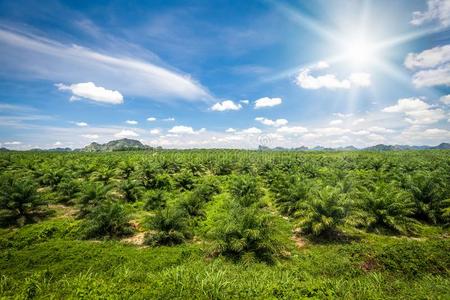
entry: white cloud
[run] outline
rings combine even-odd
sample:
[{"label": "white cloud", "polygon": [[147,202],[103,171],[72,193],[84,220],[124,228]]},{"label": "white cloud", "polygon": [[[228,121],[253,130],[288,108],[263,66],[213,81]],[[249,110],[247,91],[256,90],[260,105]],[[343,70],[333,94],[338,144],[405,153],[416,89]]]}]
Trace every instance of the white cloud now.
[{"label": "white cloud", "polygon": [[[68,86],[61,83],[56,84],[59,90],[69,90],[76,96],[85,99],[104,103],[113,104],[119,104],[123,103],[123,97],[121,93],[115,90],[109,90],[99,86],[97,86],[92,82],[88,82],[84,83],[72,84]],[[72,101],[76,99],[71,98]]]},{"label": "white cloud", "polygon": [[207,131],[205,130],[207,129],[203,128],[198,131],[193,130],[193,128],[189,126],[185,126],[179,125],[180,126],[175,126],[171,128],[168,132],[174,134],[196,134],[201,133]]},{"label": "white cloud", "polygon": [[365,121],[365,119],[364,118],[360,118],[355,120],[352,122],[352,125],[357,125]]},{"label": "white cloud", "polygon": [[445,63],[450,62],[450,45],[446,45],[444,46],[440,46],[425,50],[420,53],[410,53],[407,55],[404,63],[406,67],[410,69],[421,68],[432,68]]},{"label": "white cloud", "polygon": [[333,89],[349,89],[353,87],[365,87],[370,86],[371,83],[370,74],[361,72],[355,73],[350,74],[349,79],[338,80],[334,74],[328,74],[322,75],[315,77],[310,74],[314,70],[320,70],[324,69],[329,68],[329,64],[325,62],[321,62],[311,67],[302,69],[297,76],[296,80],[296,84],[301,87],[305,89],[318,89],[322,88]]},{"label": "white cloud", "polygon": [[443,103],[447,105],[450,105],[450,94],[448,95],[447,95],[440,97],[440,101]]},{"label": "white cloud", "polygon": [[59,141],[58,141],[54,143],[54,146],[59,146],[63,144]]},{"label": "white cloud", "polygon": [[343,120],[339,119],[335,119],[337,120],[333,120],[329,122],[329,125],[338,125],[343,123]]},{"label": "white cloud", "polygon": [[155,135],[159,135],[161,132],[161,130],[159,129],[152,129],[151,131],[150,129],[150,134]]},{"label": "white cloud", "polygon": [[252,127],[244,130],[242,130],[242,133],[247,134],[260,134],[262,131],[259,129],[255,127]]},{"label": "white cloud", "polygon": [[[152,62],[129,57],[122,54],[131,52],[128,44],[118,42],[117,49],[126,48],[122,53],[105,54],[72,44],[66,44],[27,32],[21,32],[16,28],[11,30],[4,27],[0,31],[0,57],[1,73],[11,75],[12,70],[19,76],[25,75],[29,78],[35,78],[55,81],[76,82],[82,82],[87,78],[89,78],[102,86],[114,87],[127,95],[149,97],[163,101],[168,98],[181,99],[192,101],[200,101],[211,98],[208,91],[188,75],[174,71],[170,68],[163,67],[157,58]],[[33,63],[30,63],[30,57],[33,57]]]},{"label": "white cloud", "polygon": [[443,85],[450,86],[450,63],[443,66],[434,69],[424,70],[418,72],[413,75],[413,84],[417,87],[429,87]]},{"label": "white cloud", "polygon": [[84,134],[82,135],[81,136],[88,139],[98,139],[99,137],[99,135],[95,134]]},{"label": "white cloud", "polygon": [[261,117],[256,117],[255,120],[265,125],[270,126],[278,127],[287,125],[288,123],[289,122],[285,119],[279,119],[273,120]]},{"label": "white cloud", "polygon": [[441,27],[446,27],[450,26],[450,1],[446,0],[427,0],[427,10],[422,12],[423,11],[417,11],[413,12],[413,16],[411,22],[412,25],[418,26],[424,23],[432,21],[437,21]]},{"label": "white cloud", "polygon": [[168,118],[163,119],[163,121],[171,122],[176,120],[174,119],[176,118],[171,117]]},{"label": "white cloud", "polygon": [[211,108],[211,110],[216,111],[237,110],[239,110],[242,108],[241,104],[237,103],[237,104],[230,100],[224,100],[226,101],[219,102],[214,104]]},{"label": "white cloud", "polygon": [[356,131],[352,132],[353,135],[364,136],[370,134],[370,132],[366,130],[358,130],[360,131]]},{"label": "white cloud", "polygon": [[333,115],[338,117],[341,118],[348,118],[353,116],[353,113],[343,114],[345,113],[333,113]]},{"label": "white cloud", "polygon": [[75,122],[75,126],[76,125],[80,127],[86,127],[89,125],[85,122]]},{"label": "white cloud", "polygon": [[419,53],[409,53],[405,60],[405,66],[410,69],[424,69],[417,72],[413,75],[413,84],[417,87],[426,87],[442,85],[450,85],[450,45],[445,45],[432,48]]},{"label": "white cloud", "polygon": [[228,129],[224,131],[228,133],[232,133],[236,132],[236,130],[232,128],[228,128]]},{"label": "white cloud", "polygon": [[347,133],[351,131],[348,129],[336,127],[328,127],[326,128],[319,128],[314,130],[316,133],[321,135],[322,136],[329,136],[342,135]]},{"label": "white cloud", "polygon": [[148,116],[147,121],[152,122],[156,121],[156,118],[154,117],[149,117]]},{"label": "white cloud", "polygon": [[138,137],[139,135],[139,134],[132,130],[121,130],[121,131],[116,133],[114,136],[117,137],[121,138],[130,137]]},{"label": "white cloud", "polygon": [[137,121],[133,120],[126,120],[126,123],[130,125],[136,125],[139,123]]},{"label": "white cloud", "polygon": [[279,133],[292,134],[302,134],[308,132],[308,129],[304,127],[298,126],[293,126],[291,127],[285,126],[282,127],[277,129],[278,134]]},{"label": "white cloud", "polygon": [[367,129],[371,132],[378,133],[385,133],[383,134],[389,133],[393,133],[394,131],[394,130],[382,127],[374,126],[371,127]]},{"label": "white cloud", "polygon": [[249,100],[241,100],[240,103],[247,105],[249,104]]},{"label": "white cloud", "polygon": [[4,142],[4,145],[20,145],[23,143],[19,141],[12,141],[10,142]]},{"label": "white cloud", "polygon": [[419,125],[430,124],[435,123],[445,118],[445,112],[441,109],[432,109],[430,105],[423,101],[417,98],[406,98],[402,99],[399,99],[396,105],[391,106],[387,107],[382,110],[383,112],[394,113],[401,113],[406,116],[405,120],[409,123]]},{"label": "white cloud", "polygon": [[255,101],[255,105],[254,107],[255,109],[267,107],[271,107],[279,105],[282,103],[282,99],[280,98],[274,98],[264,97]]}]

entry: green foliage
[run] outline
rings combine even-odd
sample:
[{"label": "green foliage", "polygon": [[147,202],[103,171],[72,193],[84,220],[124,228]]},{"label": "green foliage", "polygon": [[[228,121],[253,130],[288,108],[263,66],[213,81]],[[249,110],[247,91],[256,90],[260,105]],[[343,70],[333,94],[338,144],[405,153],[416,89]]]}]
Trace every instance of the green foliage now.
[{"label": "green foliage", "polygon": [[349,203],[345,196],[339,192],[339,189],[328,186],[323,188],[314,190],[308,200],[299,203],[298,210],[295,215],[299,218],[298,225],[302,230],[302,232],[316,236],[334,237],[336,233],[339,225],[341,225],[345,222],[349,212]]},{"label": "green foliage", "polygon": [[89,183],[82,184],[79,194],[79,198],[78,203],[80,206],[80,216],[82,217],[89,213],[96,206],[108,198],[108,192],[110,191],[111,187],[98,182],[93,182]]},{"label": "green foliage", "polygon": [[46,203],[42,200],[37,192],[35,184],[30,180],[26,178],[22,179],[15,178],[11,176],[3,176],[0,180],[1,181],[0,192],[0,208],[3,212],[2,216],[3,222],[11,219],[22,224],[25,222],[29,221],[40,212],[42,212],[43,207]]},{"label": "green foliage", "polygon": [[366,228],[372,231],[389,230],[398,233],[404,233],[413,232],[416,222],[412,217],[414,213],[414,205],[410,194],[400,189],[394,184],[387,184],[381,183],[370,189],[361,187],[361,191],[360,195],[361,199],[357,204],[357,209],[355,212],[354,219],[357,224]]},{"label": "green foliage", "polygon": [[74,179],[70,178],[63,178],[59,183],[57,187],[57,190],[60,196],[60,198],[59,202],[69,204],[67,203],[72,203],[75,198],[80,191],[80,187],[78,182]]},{"label": "green foliage", "polygon": [[129,215],[124,207],[119,203],[111,201],[107,201],[95,207],[90,213],[89,211],[81,225],[82,231],[85,238],[101,238],[105,237],[109,238],[113,238],[125,236],[131,234],[133,231],[129,223]]},{"label": "green foliage", "polygon": [[150,190],[145,193],[143,197],[145,201],[143,209],[147,210],[152,210],[164,208],[166,207],[167,200],[164,192],[160,190]]},{"label": "green foliage", "polygon": [[258,202],[262,198],[263,193],[258,183],[255,178],[249,175],[243,175],[237,176],[232,177],[229,190],[232,196],[239,204],[243,206],[248,207]]},{"label": "green foliage", "polygon": [[307,179],[294,175],[290,175],[284,176],[280,174],[276,174],[276,178],[272,179],[271,189],[274,194],[274,198],[280,209],[283,214],[289,215],[293,215],[298,209],[301,203],[302,202],[306,201],[310,191],[312,187],[310,183]]},{"label": "green foliage", "polygon": [[148,226],[154,231],[152,232],[148,232],[145,237],[145,244],[154,246],[163,245],[173,245],[180,244],[191,237],[191,234],[188,229],[185,213],[178,209],[169,207],[164,209],[158,210],[154,216],[150,218]]},{"label": "green foliage", "polygon": [[125,179],[119,186],[119,190],[121,194],[121,198],[126,202],[135,202],[139,200],[141,196],[142,192],[141,186],[134,180],[129,179]]}]

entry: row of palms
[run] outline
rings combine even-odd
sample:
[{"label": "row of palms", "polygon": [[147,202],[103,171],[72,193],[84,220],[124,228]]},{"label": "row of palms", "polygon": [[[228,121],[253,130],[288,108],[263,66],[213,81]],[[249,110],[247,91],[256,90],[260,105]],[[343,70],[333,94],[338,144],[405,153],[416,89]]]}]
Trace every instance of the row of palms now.
[{"label": "row of palms", "polygon": [[[210,217],[215,225],[201,233],[217,242],[216,252],[238,257],[247,252],[263,257],[277,252],[276,229],[272,213],[261,199],[268,192],[280,213],[291,218],[304,233],[331,238],[336,236],[343,224],[378,232],[411,233],[419,222],[446,226],[450,221],[450,155],[445,151],[390,153],[271,153],[211,150],[207,151],[167,151],[157,155],[142,153],[80,154],[13,153],[0,156],[1,187],[0,198],[0,210],[11,218],[26,220],[43,211],[44,202],[58,202],[79,207],[79,217],[83,219],[85,237],[128,235],[132,230],[129,224],[129,212],[136,208],[153,211],[154,215],[148,222],[149,231],[146,236],[146,242],[151,245],[176,244],[192,237],[197,226]],[[208,216],[205,208],[219,192],[225,192],[228,200],[221,204],[218,215]],[[137,206],[128,205],[131,203],[144,203]]]}]

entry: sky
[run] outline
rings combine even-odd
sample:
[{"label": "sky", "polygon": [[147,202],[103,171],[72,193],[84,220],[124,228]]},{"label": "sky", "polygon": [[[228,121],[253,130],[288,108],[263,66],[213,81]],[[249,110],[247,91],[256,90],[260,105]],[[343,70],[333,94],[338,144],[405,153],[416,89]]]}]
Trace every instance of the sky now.
[{"label": "sky", "polygon": [[80,148],[94,141],[102,143],[121,138],[137,139],[148,145],[166,148],[237,148],[318,146],[333,147],[349,146],[364,147],[379,144],[435,145],[450,141],[450,0],[352,0],[282,1],[260,0],[236,1],[56,1],[0,1],[0,147],[18,150],[63,147]]}]

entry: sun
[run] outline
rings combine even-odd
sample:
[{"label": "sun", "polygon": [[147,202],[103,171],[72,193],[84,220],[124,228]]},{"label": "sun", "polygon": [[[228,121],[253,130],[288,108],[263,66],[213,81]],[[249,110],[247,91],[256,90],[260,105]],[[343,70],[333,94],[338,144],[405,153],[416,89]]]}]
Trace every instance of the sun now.
[{"label": "sun", "polygon": [[363,38],[352,38],[342,43],[342,50],[341,50],[345,60],[349,62],[355,66],[367,66],[373,63],[377,58],[377,53],[375,44],[368,40]]}]

